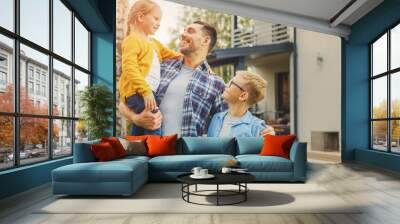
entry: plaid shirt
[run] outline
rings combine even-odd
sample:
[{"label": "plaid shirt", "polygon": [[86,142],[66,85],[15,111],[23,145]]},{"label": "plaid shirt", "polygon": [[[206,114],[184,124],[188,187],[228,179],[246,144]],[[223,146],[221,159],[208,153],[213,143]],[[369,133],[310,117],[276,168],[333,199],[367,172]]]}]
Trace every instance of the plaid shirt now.
[{"label": "plaid shirt", "polygon": [[[186,91],[184,97],[181,132],[180,136],[201,136],[207,132],[206,128],[213,114],[227,110],[227,104],[222,99],[222,92],[224,91],[225,85],[224,81],[219,77],[208,72],[210,69],[208,63],[205,61],[196,68],[186,88]],[[167,60],[161,64],[161,80],[156,94],[159,98],[162,101],[170,83],[174,80],[179,73],[183,64],[183,60]]]}]

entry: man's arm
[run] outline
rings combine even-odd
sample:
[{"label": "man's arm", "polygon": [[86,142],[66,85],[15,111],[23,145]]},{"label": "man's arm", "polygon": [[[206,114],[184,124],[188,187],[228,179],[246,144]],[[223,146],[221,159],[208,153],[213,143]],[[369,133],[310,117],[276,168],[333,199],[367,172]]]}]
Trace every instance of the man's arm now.
[{"label": "man's arm", "polygon": [[120,101],[118,108],[120,113],[127,119],[136,125],[144,128],[149,130],[153,130],[157,129],[161,127],[161,124],[162,116],[160,112],[154,113],[145,110],[139,114],[136,114],[131,110],[129,108],[124,102]]}]

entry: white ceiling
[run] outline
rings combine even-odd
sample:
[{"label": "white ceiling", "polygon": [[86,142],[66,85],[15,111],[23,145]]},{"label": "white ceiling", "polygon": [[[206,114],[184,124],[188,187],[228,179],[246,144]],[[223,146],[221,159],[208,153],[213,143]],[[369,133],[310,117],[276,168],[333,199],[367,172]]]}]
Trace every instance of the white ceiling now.
[{"label": "white ceiling", "polygon": [[[349,35],[351,31],[350,27],[363,16],[380,4],[384,0],[246,0],[168,0],[175,2],[196,7],[215,10],[268,22],[284,24],[290,26],[309,30],[324,33],[345,37]],[[338,14],[346,5],[351,3],[351,5],[338,16],[334,19],[336,14]]]}]

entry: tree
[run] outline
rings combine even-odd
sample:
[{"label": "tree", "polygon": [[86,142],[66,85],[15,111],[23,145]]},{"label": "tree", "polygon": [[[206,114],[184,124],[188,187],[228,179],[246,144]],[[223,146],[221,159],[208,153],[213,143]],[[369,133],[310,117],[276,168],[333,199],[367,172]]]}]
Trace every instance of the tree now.
[{"label": "tree", "polygon": [[[179,38],[182,27],[183,28],[197,20],[204,21],[215,27],[218,35],[218,38],[215,49],[220,49],[227,48],[231,47],[232,30],[232,26],[231,15],[219,12],[191,7],[185,6],[182,11],[181,15],[179,17],[177,27],[170,30],[170,33],[174,35],[168,45],[169,48],[177,50],[179,45]],[[239,17],[238,22],[239,28],[250,28],[254,22],[251,19]]]},{"label": "tree", "polygon": [[[46,144],[48,137],[48,119],[44,118],[20,117],[20,148],[24,149],[26,145]],[[13,116],[0,116],[0,147],[11,148],[13,147]],[[21,111],[25,114],[47,114],[47,108],[46,104],[34,105],[30,99],[24,87],[20,87],[20,105]],[[0,106],[3,112],[13,112],[14,103],[14,99],[13,95],[14,89],[12,84],[7,86],[6,91],[0,95]],[[53,138],[57,138],[59,134],[59,128],[54,124],[53,133]],[[59,113],[57,109],[54,113]]]},{"label": "tree", "polygon": [[113,94],[106,86],[100,84],[96,84],[92,86],[87,86],[80,94],[80,107],[83,108],[82,119],[86,122],[83,122],[87,125],[89,134],[89,139],[96,139],[102,137],[109,136],[108,130],[112,125],[112,120],[113,113],[112,109],[114,105],[114,101]]}]

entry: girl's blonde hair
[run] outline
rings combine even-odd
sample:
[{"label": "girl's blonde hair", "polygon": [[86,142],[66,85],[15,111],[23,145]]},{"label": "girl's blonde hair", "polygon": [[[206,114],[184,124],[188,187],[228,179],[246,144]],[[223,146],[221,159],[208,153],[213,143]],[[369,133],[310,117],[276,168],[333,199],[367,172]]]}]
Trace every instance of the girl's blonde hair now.
[{"label": "girl's blonde hair", "polygon": [[266,87],[267,83],[260,75],[247,71],[237,71],[235,75],[239,75],[246,81],[245,88],[249,95],[247,102],[250,106],[264,99],[266,92]]},{"label": "girl's blonde hair", "polygon": [[145,15],[155,8],[155,7],[159,7],[158,4],[151,0],[137,0],[132,6],[129,11],[127,21],[127,31],[126,35],[127,37],[130,33],[130,24],[131,24],[133,20],[134,25],[135,23],[136,18],[140,13],[144,15]]}]

